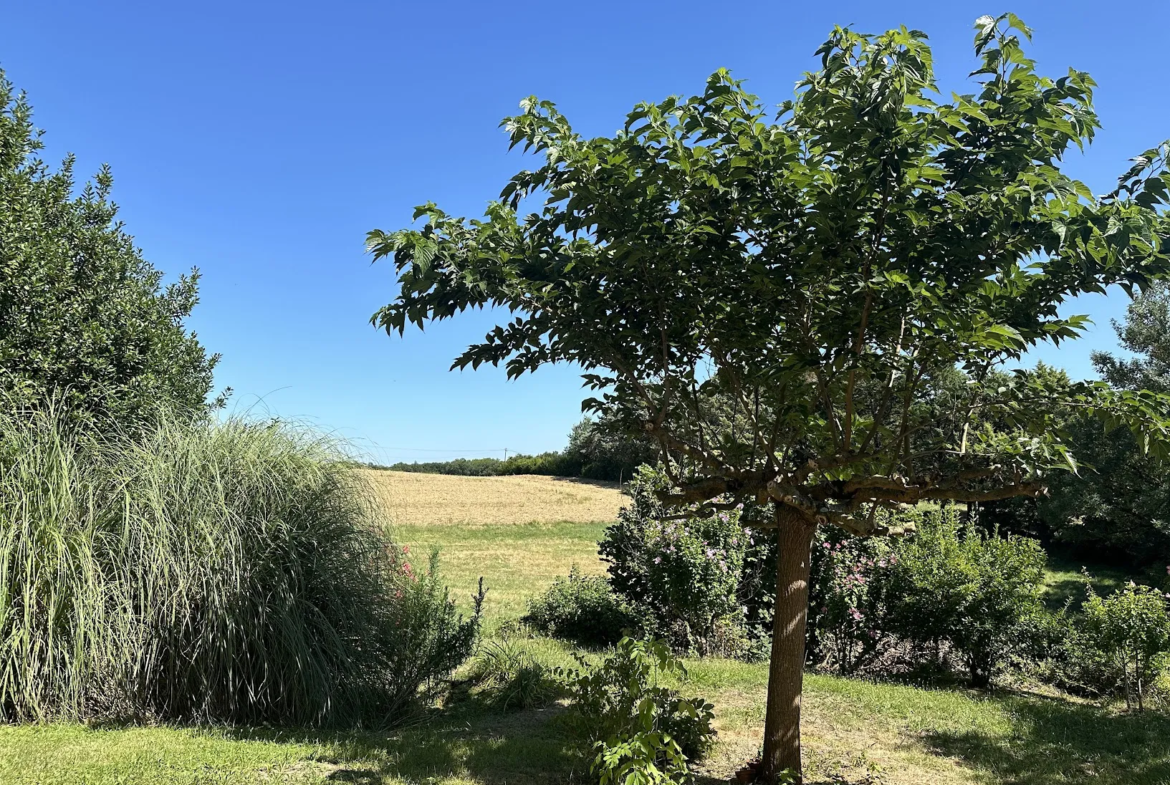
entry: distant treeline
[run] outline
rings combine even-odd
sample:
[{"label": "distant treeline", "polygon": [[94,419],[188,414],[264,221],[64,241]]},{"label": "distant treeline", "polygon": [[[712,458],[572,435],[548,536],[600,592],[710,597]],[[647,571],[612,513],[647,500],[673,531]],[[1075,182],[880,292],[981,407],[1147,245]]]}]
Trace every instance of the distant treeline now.
[{"label": "distant treeline", "polygon": [[506,459],[488,458],[463,458],[440,462],[397,463],[390,466],[374,466],[398,471],[470,476],[499,476],[527,474],[619,481],[627,480],[638,465],[654,461],[656,457],[654,446],[644,439],[636,439],[622,434],[604,422],[584,420],[572,429],[568,446],[561,452],[547,452],[536,455],[515,455]]}]

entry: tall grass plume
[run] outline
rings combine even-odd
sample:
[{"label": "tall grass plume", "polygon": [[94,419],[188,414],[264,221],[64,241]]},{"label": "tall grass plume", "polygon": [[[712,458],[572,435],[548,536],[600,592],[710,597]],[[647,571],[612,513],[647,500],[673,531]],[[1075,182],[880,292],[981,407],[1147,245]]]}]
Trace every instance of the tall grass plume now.
[{"label": "tall grass plume", "polygon": [[50,407],[41,411],[0,414],[0,718],[11,720],[136,718],[247,723],[382,724],[393,722],[414,698],[444,677],[471,653],[479,619],[458,617],[431,563],[416,564],[387,538],[374,495],[331,440],[287,424],[230,419],[220,423],[166,417],[135,435],[103,435],[75,424]]}]

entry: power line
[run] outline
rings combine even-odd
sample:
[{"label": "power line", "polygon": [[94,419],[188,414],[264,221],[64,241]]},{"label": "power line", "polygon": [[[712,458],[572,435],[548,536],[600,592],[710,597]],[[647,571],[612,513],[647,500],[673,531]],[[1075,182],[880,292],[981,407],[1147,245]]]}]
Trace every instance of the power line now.
[{"label": "power line", "polygon": [[384,451],[432,452],[502,452],[507,453],[512,448],[488,448],[484,449],[452,448],[441,449],[435,448],[417,448],[395,447],[379,447],[378,449]]}]

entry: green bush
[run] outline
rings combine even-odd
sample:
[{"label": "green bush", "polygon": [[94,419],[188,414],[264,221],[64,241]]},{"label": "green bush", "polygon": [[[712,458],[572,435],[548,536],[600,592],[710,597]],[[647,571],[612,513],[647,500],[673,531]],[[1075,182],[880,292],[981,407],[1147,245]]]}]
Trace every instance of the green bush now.
[{"label": "green bush", "polygon": [[665,485],[665,478],[648,467],[640,467],[629,485],[632,502],[620,511],[618,521],[607,529],[598,549],[607,564],[611,587],[645,618],[654,635],[667,639],[676,650],[730,656],[741,654],[748,648],[744,607],[740,601],[740,587],[755,536],[740,523],[740,510],[723,511],[710,517],[681,520],[663,520],[665,513],[653,493]]},{"label": "green bush", "polygon": [[1094,660],[1099,663],[1101,683],[1113,682],[1113,692],[1123,694],[1128,708],[1136,702],[1139,709],[1144,708],[1146,694],[1170,661],[1170,617],[1165,596],[1155,588],[1130,582],[1127,586],[1105,598],[1099,597],[1090,586],[1083,610],[1084,640],[1098,656]]},{"label": "green bush", "polygon": [[392,722],[421,691],[433,687],[468,656],[478,633],[478,618],[460,620],[431,564],[419,566],[385,537],[371,495],[331,442],[285,425],[177,420],[161,414],[158,425],[133,437],[100,436],[68,426],[58,411],[0,414],[0,715],[9,720],[141,718],[259,723],[335,724]]},{"label": "green bush", "polygon": [[661,675],[686,676],[685,668],[663,641],[639,641],[628,637],[622,639],[611,654],[593,666],[578,658],[583,669],[559,674],[566,680],[574,709],[584,734],[596,754],[592,769],[603,785],[633,782],[656,783],[680,783],[687,777],[686,761],[700,759],[714,743],[713,706],[701,698],[682,699],[676,691],[660,686]]},{"label": "green bush", "polygon": [[618,642],[628,631],[640,629],[641,625],[632,610],[612,590],[604,576],[582,576],[575,564],[567,578],[558,578],[546,592],[529,603],[528,613],[522,620],[535,630],[587,646],[606,646]]},{"label": "green bush", "polygon": [[1035,618],[1045,612],[1041,600],[1045,553],[1036,541],[1019,537],[1002,538],[962,526],[955,509],[926,509],[917,511],[916,534],[898,543],[893,550],[898,562],[890,568],[884,590],[887,606],[886,631],[939,653],[945,643],[957,654],[974,687],[988,687],[995,673],[1013,652],[1025,650],[1032,642],[1027,633],[1036,628]]}]

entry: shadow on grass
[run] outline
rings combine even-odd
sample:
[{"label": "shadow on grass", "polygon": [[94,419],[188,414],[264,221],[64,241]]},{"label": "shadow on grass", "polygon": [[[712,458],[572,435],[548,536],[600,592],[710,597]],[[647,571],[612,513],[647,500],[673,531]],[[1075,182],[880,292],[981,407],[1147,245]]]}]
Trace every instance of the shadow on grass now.
[{"label": "shadow on grass", "polygon": [[1050,785],[1085,782],[1122,785],[1163,785],[1170,782],[1170,717],[1155,712],[1119,714],[1098,707],[1059,700],[1006,696],[998,699],[1013,716],[1013,729],[1010,735],[994,736],[979,732],[931,731],[924,735],[925,743],[935,752],[956,757],[1006,783],[1026,783],[1030,785]]},{"label": "shadow on grass", "polygon": [[392,776],[415,782],[429,778],[466,777],[484,785],[532,785],[556,782],[573,783],[587,781],[588,763],[574,748],[558,719],[566,711],[560,707],[510,712],[488,711],[483,705],[473,704],[433,713],[406,727],[382,732],[344,732],[302,729],[238,729],[228,733],[238,739],[319,745],[323,750],[314,760],[325,781],[372,785]]}]

